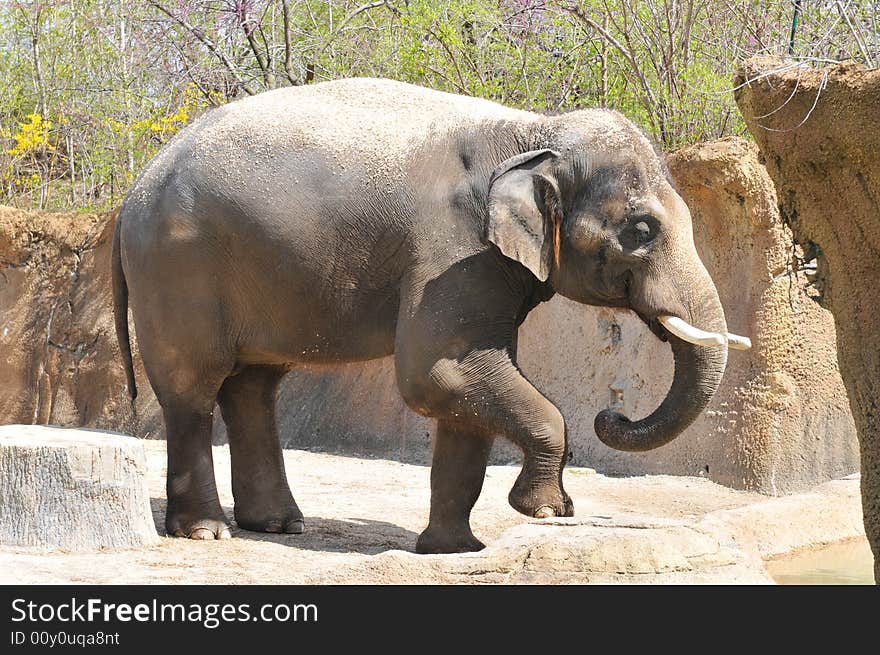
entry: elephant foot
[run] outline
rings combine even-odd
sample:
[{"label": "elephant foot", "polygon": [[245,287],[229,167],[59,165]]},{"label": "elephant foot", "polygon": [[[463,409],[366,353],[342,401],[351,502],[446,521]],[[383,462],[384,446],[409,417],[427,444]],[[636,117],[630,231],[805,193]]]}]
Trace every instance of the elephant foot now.
[{"label": "elephant foot", "polygon": [[463,529],[451,530],[444,528],[436,528],[429,525],[427,529],[421,533],[416,544],[416,552],[420,554],[442,554],[476,552],[484,549],[485,545],[473,535],[469,527]]},{"label": "elephant foot", "polygon": [[278,509],[273,510],[265,505],[255,508],[236,502],[234,512],[236,523],[240,528],[256,532],[299,534],[304,533],[304,517],[292,498],[289,503]]},{"label": "elephant foot", "polygon": [[239,527],[246,530],[257,532],[275,533],[296,534],[302,534],[304,531],[304,517],[274,518],[270,519],[254,520],[244,518],[240,519],[236,515],[236,522]]},{"label": "elephant foot", "polygon": [[203,518],[196,518],[191,515],[179,513],[169,513],[166,517],[166,534],[170,536],[198,540],[222,540],[231,538],[230,526],[221,511],[219,517]]},{"label": "elephant foot", "polygon": [[536,486],[524,481],[521,474],[508,496],[509,504],[517,511],[527,516],[534,518],[569,517],[574,516],[574,508],[572,500],[566,492],[557,486],[551,485]]}]

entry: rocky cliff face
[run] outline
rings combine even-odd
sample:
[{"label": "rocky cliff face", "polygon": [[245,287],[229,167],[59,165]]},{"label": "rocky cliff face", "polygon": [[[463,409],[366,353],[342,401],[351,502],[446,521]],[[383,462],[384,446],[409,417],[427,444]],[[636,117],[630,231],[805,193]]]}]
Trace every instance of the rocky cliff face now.
[{"label": "rocky cliff face", "polygon": [[[653,452],[637,454],[615,452],[599,443],[593,431],[593,417],[603,408],[614,407],[635,418],[649,414],[664,396],[672,375],[672,354],[630,313],[582,306],[558,297],[534,310],[520,330],[520,363],[527,376],[560,407],[568,424],[574,463],[616,474],[660,473],[702,475],[729,486],[783,494],[858,470],[854,430],[836,363],[832,318],[808,297],[806,276],[794,262],[790,230],[779,218],[775,190],[752,144],[734,139],[687,148],[668,157],[668,165],[692,211],[697,247],[719,290],[731,331],[751,336],[755,346],[750,352],[732,352],[723,384],[708,411],[674,443]],[[51,423],[107,428],[143,436],[162,437],[161,413],[135,353],[140,395],[134,408],[128,400],[112,322],[109,263],[113,215],[37,214],[0,209],[0,410],[0,423]],[[280,390],[279,420],[284,446],[429,462],[431,425],[405,407],[395,388],[392,360],[385,359],[367,363],[293,371]],[[509,444],[497,442],[494,461],[515,461],[519,455]],[[215,413],[215,435],[223,440],[222,422]]]},{"label": "rocky cliff face", "polygon": [[[141,436],[159,434],[162,416],[154,396],[147,392],[133,408],[127,395],[113,326],[109,255],[115,216],[103,214],[58,214],[26,212],[0,206],[0,422],[87,426],[114,429]],[[149,388],[143,370],[139,367],[139,382]]]},{"label": "rocky cliff face", "polygon": [[880,389],[880,315],[877,310],[877,291],[880,279],[880,73],[849,64],[817,69],[760,57],[744,64],[737,77],[736,101],[765,158],[767,167],[778,189],[782,216],[810,260],[816,260],[815,291],[818,300],[833,312],[836,322],[838,358],[860,440],[863,502],[867,532],[874,551],[876,576],[880,581],[880,416],[876,407]]}]

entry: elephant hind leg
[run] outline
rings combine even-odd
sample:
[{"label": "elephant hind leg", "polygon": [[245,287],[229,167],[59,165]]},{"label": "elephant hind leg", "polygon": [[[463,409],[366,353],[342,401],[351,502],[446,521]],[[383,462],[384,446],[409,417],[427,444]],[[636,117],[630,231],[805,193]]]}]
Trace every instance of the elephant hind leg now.
[{"label": "elephant hind leg", "polygon": [[492,436],[483,431],[440,419],[438,423],[434,443],[431,476],[431,504],[429,525],[418,538],[416,549],[417,553],[456,553],[482,550],[485,546],[472,533],[469,523],[471,511],[481,492],[487,464],[493,441]]},{"label": "elephant hind leg", "polygon": [[231,536],[227,519],[220,504],[215,481],[211,445],[213,414],[204,408],[194,408],[183,403],[170,403],[163,407],[166,429],[168,464],[166,486],[167,491],[166,532],[169,536],[186,537],[193,539],[225,539]]},{"label": "elephant hind leg", "polygon": [[234,513],[237,524],[247,530],[266,532],[302,533],[304,528],[303,516],[292,495],[287,480],[275,417],[277,387],[287,370],[283,367],[267,366],[248,366],[236,375],[227,378],[220,389],[218,400],[228,433],[232,468],[232,485],[235,502]]},{"label": "elephant hind leg", "polygon": [[[168,535],[196,539],[222,539],[230,537],[228,522],[220,504],[215,481],[212,453],[213,413],[217,390],[225,373],[225,367],[213,367],[213,373],[207,366],[192,366],[190,358],[174,357],[179,351],[169,349],[166,353],[158,346],[144,340],[141,347],[147,372],[163,411],[166,433],[167,461],[166,488],[167,492],[166,531]],[[195,358],[197,362],[208,360]]]},{"label": "elephant hind leg", "polygon": [[165,523],[167,535],[197,539],[221,539],[230,537],[228,522],[220,504],[215,481],[212,453],[212,437],[213,415],[217,393],[222,382],[232,369],[235,360],[230,350],[198,335],[218,334],[216,313],[203,309],[190,314],[180,311],[173,311],[163,305],[149,311],[140,306],[135,315],[140,350],[148,377],[163,411],[167,443],[167,506]]}]

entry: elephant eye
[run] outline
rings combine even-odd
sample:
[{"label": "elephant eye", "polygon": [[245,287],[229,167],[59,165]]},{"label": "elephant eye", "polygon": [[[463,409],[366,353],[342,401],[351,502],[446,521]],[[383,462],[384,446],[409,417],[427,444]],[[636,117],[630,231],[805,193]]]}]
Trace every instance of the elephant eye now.
[{"label": "elephant eye", "polygon": [[635,250],[653,241],[656,237],[658,229],[657,222],[650,217],[638,217],[627,224],[621,232],[619,239],[622,246],[629,250]]}]

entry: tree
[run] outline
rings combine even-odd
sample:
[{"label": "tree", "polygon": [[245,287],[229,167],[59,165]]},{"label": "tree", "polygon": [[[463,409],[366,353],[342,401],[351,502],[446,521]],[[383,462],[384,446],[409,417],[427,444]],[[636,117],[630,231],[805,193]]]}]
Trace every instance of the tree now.
[{"label": "tree", "polygon": [[[758,52],[783,54],[787,50],[793,7],[791,0],[576,0],[274,0],[148,0],[140,4],[118,0],[7,0],[0,8],[0,202],[44,208],[106,208],[115,205],[146,161],[178,130],[208,108],[269,89],[352,76],[390,77],[456,93],[483,97],[520,108],[549,112],[599,106],[616,108],[640,124],[664,148],[745,131],[730,92],[730,78],[739,60]],[[802,63],[854,58],[874,66],[880,63],[879,1],[875,0],[803,2],[794,51]]]}]

